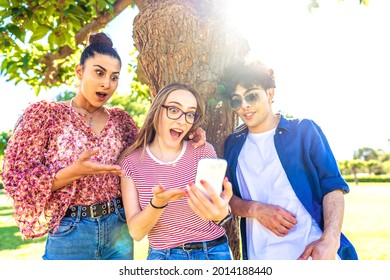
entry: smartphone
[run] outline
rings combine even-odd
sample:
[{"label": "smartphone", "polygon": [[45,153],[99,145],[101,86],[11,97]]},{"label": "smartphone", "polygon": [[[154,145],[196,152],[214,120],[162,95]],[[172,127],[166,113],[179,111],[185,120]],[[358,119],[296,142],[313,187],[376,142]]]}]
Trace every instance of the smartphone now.
[{"label": "smartphone", "polygon": [[226,173],[227,163],[226,159],[214,158],[202,158],[198,163],[196,176],[195,183],[196,186],[204,190],[203,186],[200,182],[200,180],[204,180],[208,182],[214,189],[218,194],[222,192],[222,187],[224,178]]}]

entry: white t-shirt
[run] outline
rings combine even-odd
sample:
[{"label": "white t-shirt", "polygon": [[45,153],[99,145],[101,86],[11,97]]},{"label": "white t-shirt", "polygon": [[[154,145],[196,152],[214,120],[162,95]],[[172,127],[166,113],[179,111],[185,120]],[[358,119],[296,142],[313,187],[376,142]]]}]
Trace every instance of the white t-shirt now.
[{"label": "white t-shirt", "polygon": [[258,201],[267,204],[277,205],[297,215],[298,222],[292,230],[284,237],[279,237],[264,227],[255,219],[251,218],[247,218],[246,226],[247,234],[247,247],[248,259],[253,260],[267,259],[268,260],[290,260],[297,259],[305,249],[306,245],[320,238],[322,232],[315,220],[309,214],[297,197],[290,184],[277,154],[274,143],[274,139],[275,129],[263,133],[253,134],[249,133],[238,158],[237,175],[240,191],[243,199]]}]

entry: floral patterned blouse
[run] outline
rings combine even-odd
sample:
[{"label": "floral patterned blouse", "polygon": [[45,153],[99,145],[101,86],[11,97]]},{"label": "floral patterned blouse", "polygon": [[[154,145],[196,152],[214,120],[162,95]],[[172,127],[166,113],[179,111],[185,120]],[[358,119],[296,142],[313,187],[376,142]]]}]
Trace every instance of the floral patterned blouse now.
[{"label": "floral patterned blouse", "polygon": [[24,238],[33,238],[45,235],[48,231],[57,229],[61,219],[69,207],[75,205],[89,205],[108,201],[120,195],[120,180],[119,176],[109,174],[97,175],[89,175],[75,181],[64,187],[52,192],[51,190],[54,178],[58,170],[70,165],[77,160],[80,154],[97,146],[101,151],[90,159],[107,164],[115,164],[121,152],[134,141],[137,131],[137,127],[133,120],[124,110],[117,108],[106,108],[109,115],[108,120],[100,135],[96,135],[92,130],[72,108],[61,102],[41,101],[31,105],[27,108],[13,132],[6,149],[2,176],[4,187],[8,195],[13,199],[15,220]]}]

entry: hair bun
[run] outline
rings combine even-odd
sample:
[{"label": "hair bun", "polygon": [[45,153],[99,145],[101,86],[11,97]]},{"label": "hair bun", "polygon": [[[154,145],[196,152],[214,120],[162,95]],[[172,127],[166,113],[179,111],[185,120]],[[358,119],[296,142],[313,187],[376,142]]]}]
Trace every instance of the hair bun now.
[{"label": "hair bun", "polygon": [[111,47],[113,47],[113,43],[111,39],[104,33],[101,32],[99,33],[90,34],[89,39],[89,45],[95,44],[97,43],[107,45]]}]

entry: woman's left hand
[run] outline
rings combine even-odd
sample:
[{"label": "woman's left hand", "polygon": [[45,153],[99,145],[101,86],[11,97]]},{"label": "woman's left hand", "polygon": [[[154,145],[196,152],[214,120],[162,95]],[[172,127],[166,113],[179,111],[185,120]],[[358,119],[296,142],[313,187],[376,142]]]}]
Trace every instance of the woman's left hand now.
[{"label": "woman's left hand", "polygon": [[189,139],[193,140],[193,145],[195,148],[203,146],[206,142],[206,132],[200,127],[198,127],[197,130],[194,131],[189,134],[188,137]]},{"label": "woman's left hand", "polygon": [[221,194],[216,193],[212,186],[208,182],[201,180],[202,185],[208,193],[206,193],[203,191],[194,184],[192,183],[189,184],[188,193],[188,203],[192,210],[200,216],[203,220],[220,221],[224,219],[229,213],[229,202],[232,196],[232,185],[225,176],[223,183],[224,189]]},{"label": "woman's left hand", "polygon": [[159,206],[167,205],[169,202],[181,199],[182,197],[186,196],[186,194],[185,190],[173,188],[171,189],[167,189],[163,186],[162,185],[158,185],[158,186],[152,188],[153,196],[154,194],[153,201],[153,202],[157,204]]}]

